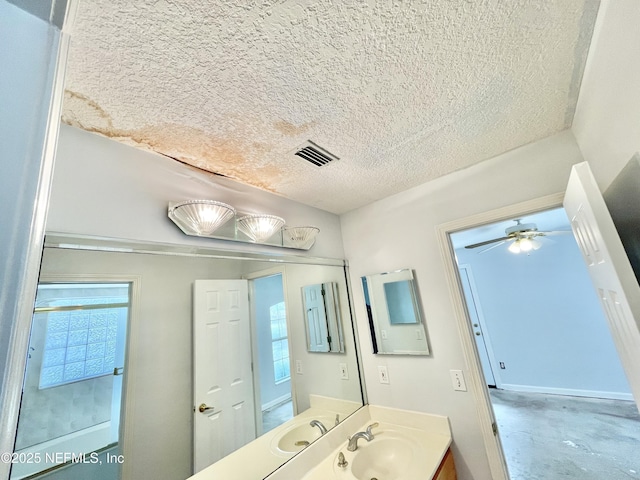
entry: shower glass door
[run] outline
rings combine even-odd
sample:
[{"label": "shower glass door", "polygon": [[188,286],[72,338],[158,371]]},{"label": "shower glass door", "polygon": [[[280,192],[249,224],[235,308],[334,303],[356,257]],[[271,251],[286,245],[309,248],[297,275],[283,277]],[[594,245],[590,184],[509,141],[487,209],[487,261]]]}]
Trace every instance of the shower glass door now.
[{"label": "shower glass door", "polygon": [[118,445],[127,325],[130,308],[130,283],[51,283],[39,285],[32,323],[20,414],[12,463],[11,480],[35,478],[47,472],[47,478],[119,478],[119,465],[123,460],[118,451]]}]

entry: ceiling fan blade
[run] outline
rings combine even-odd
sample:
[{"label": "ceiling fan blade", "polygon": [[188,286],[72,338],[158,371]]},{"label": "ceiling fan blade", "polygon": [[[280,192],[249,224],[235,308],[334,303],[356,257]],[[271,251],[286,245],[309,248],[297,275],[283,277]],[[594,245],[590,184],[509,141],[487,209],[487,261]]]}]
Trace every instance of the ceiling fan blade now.
[{"label": "ceiling fan blade", "polygon": [[476,248],[482,246],[491,244],[497,242],[501,242],[509,239],[513,237],[509,236],[506,236],[504,237],[496,238],[494,239],[470,245],[465,246],[464,248],[469,249]]},{"label": "ceiling fan blade", "polygon": [[507,241],[508,240],[503,240],[498,243],[496,243],[493,245],[485,249],[478,252],[478,254],[483,254],[502,245],[504,245]]},{"label": "ceiling fan blade", "polygon": [[539,234],[545,236],[561,235],[572,234],[572,230],[560,230],[556,231],[548,231],[536,232]]}]

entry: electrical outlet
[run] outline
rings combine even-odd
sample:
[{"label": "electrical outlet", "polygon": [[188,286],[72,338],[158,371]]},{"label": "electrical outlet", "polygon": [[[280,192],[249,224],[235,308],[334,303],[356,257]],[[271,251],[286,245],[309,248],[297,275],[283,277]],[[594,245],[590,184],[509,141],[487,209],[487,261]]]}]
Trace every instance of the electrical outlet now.
[{"label": "electrical outlet", "polygon": [[379,376],[379,382],[382,384],[390,384],[389,380],[388,371],[386,366],[378,366]]},{"label": "electrical outlet", "polygon": [[349,378],[347,367],[346,363],[341,363],[339,364],[340,378],[344,380],[348,380]]},{"label": "electrical outlet", "polygon": [[501,369],[506,369],[505,364],[504,362],[499,362],[500,368]]},{"label": "electrical outlet", "polygon": [[303,369],[301,360],[296,360],[295,363],[296,374],[298,374],[302,375],[303,373]]},{"label": "electrical outlet", "polygon": [[450,370],[451,378],[454,390],[459,391],[467,391],[466,385],[463,374],[461,370]]}]

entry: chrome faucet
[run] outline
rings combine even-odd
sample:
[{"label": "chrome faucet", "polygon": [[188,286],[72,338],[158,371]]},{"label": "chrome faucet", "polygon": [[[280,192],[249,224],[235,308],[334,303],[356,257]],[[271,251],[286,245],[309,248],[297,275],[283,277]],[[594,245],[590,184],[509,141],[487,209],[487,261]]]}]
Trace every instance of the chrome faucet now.
[{"label": "chrome faucet", "polygon": [[347,448],[347,450],[352,452],[357,450],[357,443],[358,439],[363,438],[369,442],[375,438],[371,430],[379,425],[377,422],[368,426],[365,432],[358,432],[349,438],[349,442]]},{"label": "chrome faucet", "polygon": [[327,434],[327,428],[323,425],[321,421],[315,419],[310,422],[310,426],[319,428],[321,432],[321,435],[324,435],[326,432]]}]

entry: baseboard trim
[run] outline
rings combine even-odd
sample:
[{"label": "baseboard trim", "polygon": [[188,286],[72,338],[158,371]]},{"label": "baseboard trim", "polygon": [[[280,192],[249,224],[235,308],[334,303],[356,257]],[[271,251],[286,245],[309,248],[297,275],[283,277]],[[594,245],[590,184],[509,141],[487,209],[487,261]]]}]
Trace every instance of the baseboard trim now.
[{"label": "baseboard trim", "polygon": [[291,395],[290,393],[282,396],[262,405],[262,411],[265,411],[291,400]]},{"label": "baseboard trim", "polygon": [[504,384],[500,385],[502,389],[516,392],[537,393],[552,394],[570,396],[586,397],[619,400],[634,401],[632,393],[615,392],[597,391],[573,389],[536,386],[509,384]]}]

